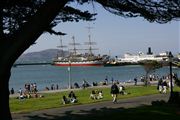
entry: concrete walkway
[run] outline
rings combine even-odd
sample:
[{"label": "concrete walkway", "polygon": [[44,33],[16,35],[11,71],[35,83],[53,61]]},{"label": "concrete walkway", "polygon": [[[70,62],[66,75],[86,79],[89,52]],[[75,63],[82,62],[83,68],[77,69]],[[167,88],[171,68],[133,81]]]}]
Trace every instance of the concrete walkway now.
[{"label": "concrete walkway", "polygon": [[87,113],[93,110],[110,109],[110,110],[120,108],[132,108],[144,105],[151,105],[152,100],[153,101],[162,100],[167,101],[169,97],[169,94],[157,94],[155,95],[144,96],[138,97],[118,100],[118,103],[116,104],[112,103],[112,101],[101,102],[92,104],[82,105],[77,105],[60,108],[49,109],[37,111],[32,112],[28,113],[14,113],[12,114],[13,120],[61,120],[67,119],[65,120],[78,120],[78,118],[75,119],[70,116],[75,115],[80,115],[89,114]]}]

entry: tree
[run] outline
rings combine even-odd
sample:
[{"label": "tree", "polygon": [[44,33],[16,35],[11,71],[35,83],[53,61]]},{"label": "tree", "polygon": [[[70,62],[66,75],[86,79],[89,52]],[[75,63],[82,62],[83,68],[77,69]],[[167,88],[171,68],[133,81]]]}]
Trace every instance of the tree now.
[{"label": "tree", "polygon": [[147,61],[143,61],[142,63],[144,67],[144,69],[146,72],[146,77],[144,83],[145,81],[145,86],[147,86],[149,81],[149,79],[148,75],[153,72],[155,72],[155,70],[163,66],[159,63],[159,62],[151,60],[145,60]]},{"label": "tree", "polygon": [[51,32],[49,33],[60,35],[65,33],[54,31],[53,27],[62,22],[70,21],[89,20],[93,20],[93,15],[86,11],[83,12],[77,9],[67,6],[72,2],[78,2],[79,4],[90,3],[96,2],[101,4],[104,8],[114,14],[125,17],[143,17],[147,20],[151,22],[165,23],[169,21],[179,19],[180,13],[180,1],[174,0],[156,0],[158,1],[152,0],[0,0],[0,38],[1,42],[0,47],[0,52],[1,56],[0,61],[0,89],[2,98],[0,99],[1,113],[1,119],[6,120],[12,120],[9,108],[9,89],[8,85],[11,72],[11,68],[13,64],[20,55],[33,44],[34,44],[38,37],[45,32]]},{"label": "tree", "polygon": [[[87,20],[91,20],[92,15],[87,12],[82,12],[75,9],[69,7],[64,5],[69,1],[67,0],[46,0],[48,1],[40,0],[24,0],[23,2],[20,0],[2,0],[0,6],[0,40],[1,38],[0,51],[2,56],[0,59],[0,79],[1,77],[0,86],[1,96],[3,96],[0,101],[1,111],[2,116],[0,117],[4,120],[8,120],[12,119],[11,116],[9,108],[9,90],[8,86],[11,68],[16,59],[30,46],[35,43],[35,41],[43,32],[48,31],[51,33],[62,34],[61,32],[56,32],[51,29],[56,23],[59,19],[63,21],[71,20],[77,20],[75,21],[82,19]],[[59,12],[61,13],[59,16]]]}]

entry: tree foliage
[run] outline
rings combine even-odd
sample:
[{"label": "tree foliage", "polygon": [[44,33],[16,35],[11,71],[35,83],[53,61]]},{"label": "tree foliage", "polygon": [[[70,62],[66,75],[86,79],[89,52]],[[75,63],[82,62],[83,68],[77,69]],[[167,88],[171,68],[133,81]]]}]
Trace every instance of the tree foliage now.
[{"label": "tree foliage", "polygon": [[147,61],[143,61],[144,70],[146,71],[146,75],[147,74],[154,72],[156,71],[154,70],[161,68],[159,67],[163,67],[162,66],[159,62],[151,60],[145,60]]},{"label": "tree foliage", "polygon": [[98,2],[107,10],[114,14],[125,17],[143,17],[150,22],[166,23],[172,20],[176,20],[180,18],[180,1],[178,0],[95,0]]},{"label": "tree foliage", "polygon": [[[47,0],[2,0],[0,4],[1,12],[1,16],[3,20],[2,23],[2,28],[5,34],[10,36],[17,33],[15,32],[18,31],[19,28],[23,26],[23,24],[30,20],[31,20],[31,18],[46,1]],[[58,23],[70,21],[71,22],[75,21],[76,22],[80,21],[78,20],[84,20],[89,21],[96,20],[92,17],[96,15],[97,14],[92,14],[87,11],[82,11],[69,6],[68,7],[68,3],[59,13],[52,23],[43,31],[46,31],[53,34],[60,35],[64,35],[63,33],[54,31],[52,28],[58,24]],[[68,0],[70,1],[72,0]]]},{"label": "tree foliage", "polygon": [[155,70],[160,68],[161,66],[162,68],[162,64],[159,63],[159,62],[151,60],[145,60],[147,61],[142,61],[141,64],[143,64],[144,69],[146,73],[146,76],[144,81],[145,85],[146,86],[147,86],[149,82],[149,77],[147,76],[151,73],[155,72]]},{"label": "tree foliage", "polygon": [[[151,22],[165,23],[172,20],[176,20],[179,19],[180,13],[180,1],[178,0],[67,0],[68,3],[75,2],[79,3],[80,4],[88,3],[92,3],[96,2],[101,4],[105,9],[114,14],[125,17],[143,17],[147,20]],[[31,18],[38,10],[47,0],[1,0],[0,4],[1,14],[2,15],[0,15],[3,20],[1,24],[5,33],[9,35],[13,35],[22,25],[31,19]],[[64,22],[70,21],[74,21],[78,22],[80,20],[94,20],[93,16],[95,14],[91,14],[87,11],[82,11],[78,9],[71,7],[67,4],[60,12],[59,10],[59,14],[49,26],[45,31],[56,34],[61,34],[61,32],[57,32],[52,29],[55,26],[59,23]]]}]

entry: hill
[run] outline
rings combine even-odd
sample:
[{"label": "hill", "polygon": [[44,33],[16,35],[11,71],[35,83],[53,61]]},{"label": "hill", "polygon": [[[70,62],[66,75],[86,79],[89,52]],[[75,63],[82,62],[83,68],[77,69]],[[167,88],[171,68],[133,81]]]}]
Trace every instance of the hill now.
[{"label": "hill", "polygon": [[[17,63],[27,63],[42,62],[52,62],[52,61],[57,55],[57,54],[61,52],[61,50],[57,49],[48,49],[46,50],[41,51],[37,52],[34,52],[23,54],[20,56],[16,62]],[[66,51],[65,54],[67,53]]]}]

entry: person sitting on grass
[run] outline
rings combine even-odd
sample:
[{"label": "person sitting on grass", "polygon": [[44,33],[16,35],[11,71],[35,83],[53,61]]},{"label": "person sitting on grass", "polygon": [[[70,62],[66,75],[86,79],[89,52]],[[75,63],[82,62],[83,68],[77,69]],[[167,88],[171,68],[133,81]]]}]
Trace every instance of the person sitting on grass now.
[{"label": "person sitting on grass", "polygon": [[98,94],[97,99],[102,99],[103,98],[103,94],[102,91],[98,91]]},{"label": "person sitting on grass", "polygon": [[70,102],[68,98],[64,95],[62,99],[63,104],[68,104]]},{"label": "person sitting on grass", "polygon": [[71,103],[73,103],[77,102],[77,98],[74,92],[72,91],[71,91],[68,96],[70,100]]},{"label": "person sitting on grass", "polygon": [[76,81],[74,84],[75,89],[76,88],[80,88],[78,83]]},{"label": "person sitting on grass", "polygon": [[83,83],[82,86],[84,90],[86,87],[90,87],[90,84],[85,80],[83,80]]},{"label": "person sitting on grass", "polygon": [[125,92],[125,87],[122,85],[120,85],[119,90],[119,94],[120,94],[124,95],[128,93]]},{"label": "person sitting on grass", "polygon": [[90,96],[90,98],[94,100],[97,99],[97,98],[95,90],[92,90]]}]

